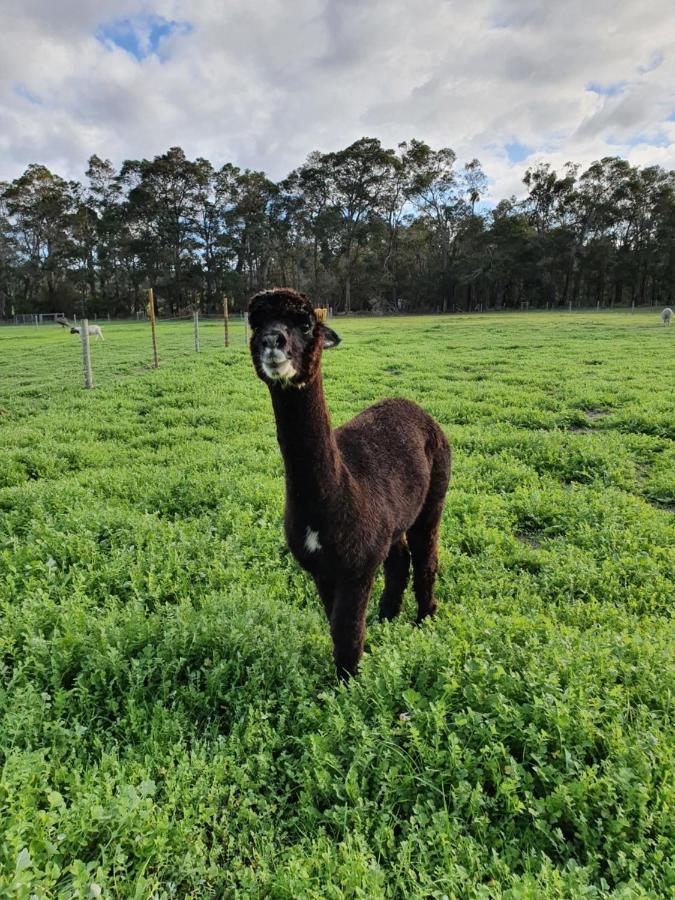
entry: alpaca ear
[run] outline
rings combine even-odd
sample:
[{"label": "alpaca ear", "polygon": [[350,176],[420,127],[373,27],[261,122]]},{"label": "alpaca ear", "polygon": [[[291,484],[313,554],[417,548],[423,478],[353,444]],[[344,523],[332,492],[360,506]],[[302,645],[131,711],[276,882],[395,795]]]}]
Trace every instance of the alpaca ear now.
[{"label": "alpaca ear", "polygon": [[320,327],[323,340],[323,349],[329,349],[338,345],[342,340],[336,332],[324,324],[320,323]]}]

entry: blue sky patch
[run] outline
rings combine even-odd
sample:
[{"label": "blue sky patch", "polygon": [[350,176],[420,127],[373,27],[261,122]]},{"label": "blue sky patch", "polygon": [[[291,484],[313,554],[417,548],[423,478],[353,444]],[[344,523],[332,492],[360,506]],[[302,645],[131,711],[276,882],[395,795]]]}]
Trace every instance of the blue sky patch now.
[{"label": "blue sky patch", "polygon": [[659,50],[658,52],[653,53],[649,60],[645,65],[639,66],[637,70],[641,75],[653,71],[663,63],[665,57]]},{"label": "blue sky patch", "polygon": [[512,142],[504,145],[504,148],[511,163],[516,163],[520,162],[529,156],[533,152],[533,148],[518,142]]},{"label": "blue sky patch", "polygon": [[606,140],[607,144],[614,146],[618,145],[630,147],[634,147],[638,145],[644,145],[654,147],[669,147],[672,143],[665,133],[660,132],[658,133],[646,134],[642,133],[636,134],[629,138],[612,135],[608,136]]},{"label": "blue sky patch", "polygon": [[593,92],[602,96],[614,97],[621,93],[627,85],[627,81],[620,81],[603,85],[598,82],[591,82],[586,85],[586,90]]},{"label": "blue sky patch", "polygon": [[18,82],[13,84],[13,90],[16,95],[24,99],[28,100],[31,104],[41,106],[43,103],[39,96],[31,92],[23,82]]},{"label": "blue sky patch", "polygon": [[167,57],[162,47],[163,40],[173,34],[189,34],[192,30],[191,23],[184,21],[168,20],[160,16],[144,16],[140,17],[118,19],[100,25],[95,34],[96,39],[105,45],[115,45],[131,55],[139,62],[151,55],[157,55],[163,62]]}]

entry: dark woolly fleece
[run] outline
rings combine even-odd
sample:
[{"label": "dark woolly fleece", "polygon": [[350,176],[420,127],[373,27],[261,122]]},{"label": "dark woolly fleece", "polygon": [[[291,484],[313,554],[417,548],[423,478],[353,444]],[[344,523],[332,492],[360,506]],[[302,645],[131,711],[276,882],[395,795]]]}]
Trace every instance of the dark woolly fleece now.
[{"label": "dark woolly fleece", "polygon": [[[370,407],[336,430],[332,430],[324,396],[320,366],[323,347],[336,344],[337,335],[316,320],[310,300],[291,289],[277,289],[259,293],[250,300],[251,352],[257,375],[268,385],[276,419],[278,440],[284,462],[286,479],[285,530],[288,544],[296,559],[314,578],[330,624],[338,673],[343,677],[356,673],[363,648],[367,604],[378,567],[384,563],[385,588],[379,604],[380,619],[390,619],[399,614],[412,560],[414,590],[418,608],[418,621],[435,612],[434,586],[438,562],[437,550],[440,521],[450,475],[451,459],[449,445],[438,423],[414,402],[400,398],[384,400]],[[284,333],[286,350],[298,375],[285,385],[268,378],[260,364],[266,335]],[[307,537],[315,534],[318,547]]]},{"label": "dark woolly fleece", "polygon": [[[316,326],[316,318],[313,305],[304,294],[290,289],[275,289],[259,292],[250,300],[248,310],[249,323],[254,332],[252,342],[255,337],[255,331],[267,322],[282,321],[295,326],[300,326],[309,320]],[[319,376],[323,341],[323,330],[320,326],[315,328],[309,339],[303,341],[302,364],[300,368],[303,374],[302,383]],[[254,352],[253,359],[259,377],[266,381],[264,374],[258,369],[259,360]]]}]

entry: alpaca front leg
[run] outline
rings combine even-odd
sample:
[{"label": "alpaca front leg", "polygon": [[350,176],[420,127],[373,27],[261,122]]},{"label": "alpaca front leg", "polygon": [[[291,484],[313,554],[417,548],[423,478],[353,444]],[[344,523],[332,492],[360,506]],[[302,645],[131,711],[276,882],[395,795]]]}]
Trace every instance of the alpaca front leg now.
[{"label": "alpaca front leg", "polygon": [[331,619],[335,594],[335,582],[331,580],[315,576],[313,577],[327,617],[330,623]]},{"label": "alpaca front leg", "polygon": [[358,666],[362,654],[365,634],[365,620],[368,601],[372,588],[375,571],[359,580],[337,586],[330,622],[334,651],[334,659],[339,677],[344,680],[357,674]]}]

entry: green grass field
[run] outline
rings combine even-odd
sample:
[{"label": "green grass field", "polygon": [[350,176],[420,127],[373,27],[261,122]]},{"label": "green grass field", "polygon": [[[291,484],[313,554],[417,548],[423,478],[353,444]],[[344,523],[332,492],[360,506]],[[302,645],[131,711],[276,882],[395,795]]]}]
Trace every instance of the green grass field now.
[{"label": "green grass field", "polygon": [[161,369],[151,371],[148,324],[104,324],[105,342],[92,344],[95,391],[82,390],[79,340],[52,326],[0,330],[0,896],[23,898],[353,898],[667,897],[675,890],[675,636],[671,615],[675,584],[675,330],[661,327],[657,315],[600,313],[333,321],[344,342],[325,356],[326,393],[335,425],[382,396],[403,395],[418,401],[440,420],[454,447],[453,478],[444,517],[436,620],[414,629],[412,596],[395,624],[370,623],[361,675],[345,688],[334,677],[329,633],[314,589],[285,548],[282,530],[283,474],[267,390],[254,376],[239,324],[226,351],[218,322],[202,328],[203,353],[192,354],[191,324],[160,324]]}]

